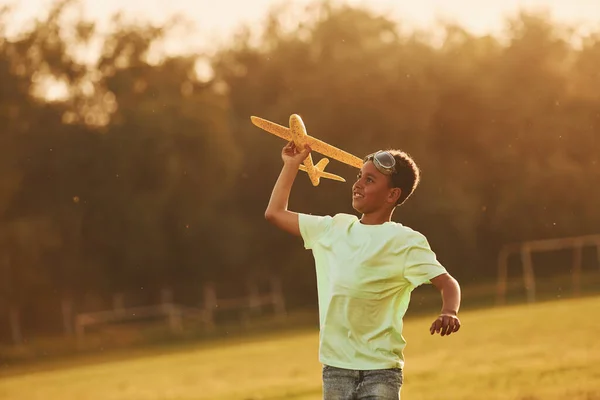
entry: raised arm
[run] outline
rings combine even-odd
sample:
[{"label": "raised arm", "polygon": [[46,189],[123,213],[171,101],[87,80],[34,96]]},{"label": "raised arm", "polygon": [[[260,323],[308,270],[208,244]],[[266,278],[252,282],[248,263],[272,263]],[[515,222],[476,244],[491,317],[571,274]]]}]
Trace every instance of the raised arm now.
[{"label": "raised arm", "polygon": [[310,147],[301,150],[297,148],[293,142],[289,142],[282,150],[283,167],[273,189],[269,203],[265,212],[265,218],[271,223],[283,230],[297,236],[301,236],[300,232],[298,218],[298,213],[293,212],[288,210],[288,204],[292,186],[299,170],[299,166],[310,153]]}]

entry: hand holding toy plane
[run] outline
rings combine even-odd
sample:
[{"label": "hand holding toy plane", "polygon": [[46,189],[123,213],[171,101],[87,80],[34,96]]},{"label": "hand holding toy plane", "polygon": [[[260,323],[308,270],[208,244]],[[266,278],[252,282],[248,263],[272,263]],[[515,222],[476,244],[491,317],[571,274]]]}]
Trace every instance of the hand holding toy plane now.
[{"label": "hand holding toy plane", "polygon": [[[252,123],[258,127],[272,134],[289,141],[293,141],[298,148],[303,148],[307,143],[312,150],[341,162],[355,167],[360,169],[363,164],[363,160],[349,153],[308,135],[301,117],[296,114],[290,115],[290,128],[285,127],[264,119],[253,116],[251,118]],[[345,178],[323,171],[329,162],[328,158],[322,158],[315,166],[310,153],[301,166],[300,170],[307,172],[313,186],[317,186],[320,182],[320,178],[325,178],[345,182]]]}]

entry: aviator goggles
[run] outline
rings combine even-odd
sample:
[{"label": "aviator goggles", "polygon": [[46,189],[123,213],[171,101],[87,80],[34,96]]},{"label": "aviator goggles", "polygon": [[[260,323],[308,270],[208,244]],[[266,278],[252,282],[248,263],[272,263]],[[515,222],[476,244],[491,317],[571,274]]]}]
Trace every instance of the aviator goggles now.
[{"label": "aviator goggles", "polygon": [[386,175],[391,175],[396,173],[395,164],[396,166],[396,161],[394,157],[390,152],[386,151],[379,151],[365,157],[364,162],[372,161],[377,169],[382,173]]}]

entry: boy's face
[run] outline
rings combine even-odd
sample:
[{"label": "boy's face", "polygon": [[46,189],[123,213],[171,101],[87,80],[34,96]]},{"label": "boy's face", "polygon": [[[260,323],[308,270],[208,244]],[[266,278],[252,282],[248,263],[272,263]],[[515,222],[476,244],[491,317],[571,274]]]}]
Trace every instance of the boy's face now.
[{"label": "boy's face", "polygon": [[393,207],[398,199],[400,189],[391,187],[390,181],[390,177],[380,172],[375,166],[372,161],[368,161],[363,165],[353,186],[352,193],[352,205],[355,210],[363,214],[375,213],[384,207]]}]

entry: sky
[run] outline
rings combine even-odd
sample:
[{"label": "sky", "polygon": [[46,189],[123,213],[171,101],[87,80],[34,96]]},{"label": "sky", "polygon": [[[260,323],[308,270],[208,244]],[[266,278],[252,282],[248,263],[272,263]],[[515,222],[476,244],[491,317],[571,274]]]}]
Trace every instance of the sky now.
[{"label": "sky", "polygon": [[[426,27],[441,17],[455,21],[475,33],[497,32],[501,30],[505,15],[514,15],[520,8],[548,10],[555,20],[562,21],[579,26],[600,26],[600,0],[392,0],[333,0],[339,2],[363,5],[383,13],[410,27]],[[181,14],[193,24],[193,31],[171,44],[174,51],[201,48],[225,39],[242,23],[248,23],[260,28],[261,21],[272,6],[282,3],[281,0],[81,0],[86,16],[98,21],[102,27],[116,12],[121,11],[129,18],[161,23],[174,14]],[[17,4],[12,28],[17,29],[34,16],[46,11],[53,0],[0,0],[0,4]],[[298,7],[313,2],[308,0],[288,0],[287,3],[295,3]]]}]

